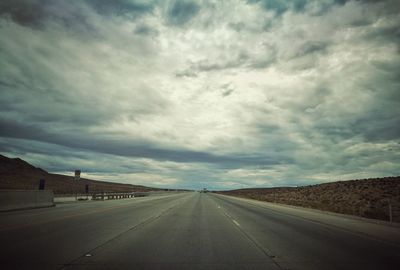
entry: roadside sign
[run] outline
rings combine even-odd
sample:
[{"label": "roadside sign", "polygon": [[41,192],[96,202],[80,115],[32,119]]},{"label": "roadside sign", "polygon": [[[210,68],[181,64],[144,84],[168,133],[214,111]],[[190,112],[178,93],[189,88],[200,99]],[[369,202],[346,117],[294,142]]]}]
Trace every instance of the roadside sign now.
[{"label": "roadside sign", "polygon": [[80,178],[81,171],[79,170],[75,170],[75,180],[79,180]]}]

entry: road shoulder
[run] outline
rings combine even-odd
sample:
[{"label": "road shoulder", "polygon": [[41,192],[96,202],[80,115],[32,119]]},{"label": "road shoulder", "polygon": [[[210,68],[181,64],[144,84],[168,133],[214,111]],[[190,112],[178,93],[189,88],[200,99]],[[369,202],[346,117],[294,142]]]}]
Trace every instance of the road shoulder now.
[{"label": "road shoulder", "polygon": [[400,224],[357,217],[334,213],[313,209],[299,207],[260,201],[239,197],[216,194],[216,196],[222,196],[226,198],[239,201],[284,214],[299,217],[310,221],[332,226],[350,232],[358,234],[363,236],[395,245],[400,247]]}]

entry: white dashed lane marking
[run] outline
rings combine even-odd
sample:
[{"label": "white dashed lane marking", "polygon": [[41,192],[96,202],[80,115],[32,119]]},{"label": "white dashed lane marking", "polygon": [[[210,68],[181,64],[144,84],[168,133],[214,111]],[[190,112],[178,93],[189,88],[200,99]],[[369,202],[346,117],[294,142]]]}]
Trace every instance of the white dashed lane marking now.
[{"label": "white dashed lane marking", "polygon": [[236,225],[240,227],[240,225],[236,220],[232,219],[233,223]]}]

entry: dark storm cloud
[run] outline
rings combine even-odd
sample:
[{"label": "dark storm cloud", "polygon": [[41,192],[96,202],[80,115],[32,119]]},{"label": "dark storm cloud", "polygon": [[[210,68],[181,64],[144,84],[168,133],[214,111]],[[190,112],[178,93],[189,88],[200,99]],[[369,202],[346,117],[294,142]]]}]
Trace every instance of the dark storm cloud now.
[{"label": "dark storm cloud", "polygon": [[[371,5],[375,8],[382,14],[385,14],[396,15],[400,9],[400,2],[397,0],[357,0],[355,1],[366,5]],[[352,0],[343,0],[343,2],[349,2]]]},{"label": "dark storm cloud", "polygon": [[306,56],[306,55],[319,53],[321,54],[325,53],[329,45],[329,43],[328,42],[316,41],[307,41],[298,48],[294,57],[299,57]]},{"label": "dark storm cloud", "polygon": [[10,16],[12,20],[22,25],[27,26],[37,26],[42,25],[43,21],[50,17],[48,7],[52,1],[50,0],[5,0],[0,2],[0,15],[4,16],[6,15]]},{"label": "dark storm cloud", "polygon": [[67,28],[72,27],[78,29],[90,30],[93,31],[92,27],[88,21],[80,3],[76,5],[69,5],[66,1],[48,0],[5,0],[0,2],[0,16],[11,19],[13,21],[23,26],[34,28],[41,28],[46,27],[47,23],[51,21],[60,24]]},{"label": "dark storm cloud", "polygon": [[[311,4],[315,4],[319,7],[319,11],[313,14],[316,15],[322,15],[328,12],[333,8],[338,6],[342,6],[349,2],[355,2],[367,4],[377,4],[377,8],[382,11],[386,13],[394,13],[399,10],[400,6],[399,1],[395,0],[384,0],[380,1],[370,0],[330,0],[326,1],[314,0],[286,0],[288,1],[280,0],[247,0],[248,3],[253,4],[258,4],[262,7],[267,11],[274,11],[277,15],[281,15],[288,11],[298,12],[299,13],[307,11],[307,6]],[[367,19],[358,21],[353,25],[365,25],[368,20]]]},{"label": "dark storm cloud", "polygon": [[231,156],[215,155],[211,153],[195,151],[162,149],[157,146],[145,141],[138,141],[121,138],[105,138],[100,135],[92,134],[87,134],[83,131],[79,131],[79,137],[72,132],[68,133],[58,134],[44,130],[37,126],[24,124],[14,121],[0,118],[0,137],[12,138],[16,138],[60,145],[65,147],[121,156],[151,158],[157,160],[169,160],[177,162],[190,162],[213,163],[226,167],[241,165],[276,164],[290,162],[290,159],[284,158],[280,160],[257,156],[242,154]]},{"label": "dark storm cloud", "polygon": [[[385,80],[396,81],[400,82],[400,61],[395,62],[379,61],[371,61],[371,64],[377,69],[386,73]],[[388,98],[396,98],[398,101],[400,97],[400,92],[398,91],[394,91],[391,93],[395,96],[391,96]]]},{"label": "dark storm cloud", "polygon": [[92,10],[103,16],[124,16],[132,19],[136,19],[143,15],[153,11],[154,5],[151,0],[147,2],[131,0],[115,0],[111,1],[105,0],[95,0],[75,1],[72,5],[69,1],[47,0],[5,0],[0,2],[0,16],[9,18],[20,25],[33,28],[41,28],[46,27],[49,22],[54,22],[63,26],[68,29],[71,28],[77,31],[81,29],[87,33],[96,31],[96,27],[88,18]]},{"label": "dark storm cloud", "polygon": [[200,10],[200,6],[194,1],[182,0],[173,0],[169,3],[168,12],[167,10],[169,24],[170,23],[174,25],[183,25],[190,21],[199,11]]},{"label": "dark storm cloud", "polygon": [[307,6],[307,4],[315,2],[320,5],[321,12],[327,12],[331,8],[336,5],[341,5],[345,4],[348,0],[333,0],[329,1],[311,0],[290,0],[286,1],[280,0],[248,0],[249,3],[255,3],[259,4],[268,11],[274,11],[278,15],[280,15],[287,11],[304,12]]},{"label": "dark storm cloud", "polygon": [[[400,139],[400,109],[400,95],[398,89],[400,82],[399,71],[395,68],[399,63],[390,62],[390,68],[384,64],[380,65],[376,64],[371,65],[370,76],[366,81],[361,83],[363,89],[358,95],[354,95],[352,102],[363,108],[361,112],[349,114],[344,112],[338,108],[331,108],[328,110],[321,109],[332,100],[333,91],[328,90],[322,92],[320,88],[316,88],[315,94],[305,103],[298,104],[297,109],[299,113],[304,112],[314,123],[313,128],[308,131],[302,130],[303,134],[308,134],[315,132],[322,134],[327,139],[335,143],[345,140],[360,138],[367,142],[382,142]],[[367,93],[371,98],[368,103],[362,103],[362,95]],[[376,65],[384,70],[384,72],[375,69]],[[352,109],[344,107],[344,111]]]},{"label": "dark storm cloud", "polygon": [[[36,166],[39,166],[49,172],[73,172],[78,166],[84,173],[106,173],[110,174],[127,173],[136,173],[150,171],[151,169],[138,165],[131,161],[117,156],[98,153],[99,152],[87,152],[76,149],[65,147],[60,145],[30,140],[0,137],[0,153],[12,153],[17,156],[21,157]],[[49,159],[45,157],[52,157]]]},{"label": "dark storm cloud", "polygon": [[142,24],[140,25],[139,25],[135,28],[134,33],[140,35],[157,35],[159,33],[158,30],[147,25]]},{"label": "dark storm cloud", "polygon": [[226,61],[218,61],[218,60],[214,62],[213,60],[203,60],[198,62],[193,65],[192,65],[191,69],[196,70],[194,71],[204,72],[215,71],[227,69],[236,68],[243,66],[246,61],[248,57],[248,56],[244,54],[240,54],[236,57],[231,57],[233,58]]},{"label": "dark storm cloud", "polygon": [[294,0],[290,1],[274,0],[250,0],[247,2],[252,3],[259,3],[267,10],[271,10],[277,13],[277,14],[281,14],[290,9],[294,10],[295,11],[303,11],[308,1],[306,0]]},{"label": "dark storm cloud", "polygon": [[[42,42],[42,38],[47,38],[46,30],[36,35],[31,35],[29,46],[22,42],[23,35],[11,35],[0,43],[0,56],[3,61],[0,62],[0,89],[1,93],[0,102],[0,110],[4,115],[31,123],[41,123],[48,126],[61,128],[73,126],[78,127],[86,127],[99,125],[118,120],[122,115],[132,120],[164,110],[169,106],[168,101],[155,90],[141,83],[129,83],[129,88],[119,92],[115,91],[115,83],[113,82],[107,85],[100,83],[104,74],[114,74],[106,67],[100,69],[96,61],[105,54],[91,55],[85,49],[81,50],[84,46],[75,45],[76,40],[69,44],[69,49],[63,48],[63,39],[71,41],[67,38],[68,34],[57,32],[60,38],[52,39],[52,43]],[[135,99],[135,103],[125,102],[123,106],[119,103],[105,101],[105,95],[111,95],[111,101],[116,99],[125,100],[136,94],[141,93]],[[84,83],[78,78],[83,75],[89,86],[83,87]],[[84,44],[90,49],[89,41],[85,39]],[[90,65],[86,66],[79,61],[83,59]],[[119,73],[114,73],[117,75],[116,80],[120,79]],[[89,94],[92,90],[96,94]],[[82,56],[77,56],[80,51]]]},{"label": "dark storm cloud", "polygon": [[[13,83],[3,82],[0,86],[0,90],[3,91],[2,97],[0,100],[0,110],[4,115],[13,111],[12,117],[23,119],[29,123],[40,123],[45,126],[53,126],[58,123],[65,126],[71,124],[77,127],[100,124],[111,120],[115,115],[99,110],[95,110],[97,105],[88,103],[82,103],[74,98],[61,91],[53,89],[37,89],[27,86],[28,82],[23,82]],[[38,98],[37,100],[30,98],[33,93]],[[42,132],[34,129],[33,132]],[[50,114],[49,110],[55,110]],[[24,75],[29,76],[29,73]]]},{"label": "dark storm cloud", "polygon": [[222,94],[223,97],[227,97],[231,95],[234,91],[234,89],[229,89],[225,90]]},{"label": "dark storm cloud", "polygon": [[377,111],[366,115],[364,117],[357,120],[354,125],[354,132],[357,132],[363,135],[366,141],[373,142],[378,142],[394,140],[400,140],[400,119],[399,115],[400,111],[391,113],[389,111],[385,111],[381,112]]},{"label": "dark storm cloud", "polygon": [[367,32],[364,37],[365,39],[366,40],[374,42],[382,42],[380,43],[393,42],[399,44],[400,42],[400,31],[399,24],[395,24],[393,25],[382,27],[376,27],[376,28],[372,30]]},{"label": "dark storm cloud", "polygon": [[312,139],[312,134],[323,134],[324,138],[334,143],[338,143],[344,140],[359,138],[366,142],[382,142],[396,140],[400,140],[400,120],[398,116],[400,112],[395,106],[395,104],[388,104],[388,109],[376,108],[372,110],[368,110],[361,115],[355,115],[351,117],[339,118],[335,121],[329,118],[317,120],[312,130],[304,130],[302,131],[304,135],[308,134],[309,139]]},{"label": "dark storm cloud", "polygon": [[185,70],[177,72],[176,75],[178,77],[196,77],[199,73],[206,72],[212,72],[219,71],[232,70],[242,68],[251,70],[264,69],[274,64],[277,60],[277,49],[271,45],[267,45],[269,46],[264,46],[263,55],[251,55],[251,53],[244,50],[237,52],[232,52],[227,58],[225,54],[220,57],[212,59],[205,59],[194,62],[188,63],[189,67]]},{"label": "dark storm cloud", "polygon": [[114,15],[119,16],[123,15],[131,17],[135,17],[152,11],[154,7],[154,3],[150,0],[148,1],[124,0],[86,0],[85,2],[91,6],[99,13],[105,15]]}]

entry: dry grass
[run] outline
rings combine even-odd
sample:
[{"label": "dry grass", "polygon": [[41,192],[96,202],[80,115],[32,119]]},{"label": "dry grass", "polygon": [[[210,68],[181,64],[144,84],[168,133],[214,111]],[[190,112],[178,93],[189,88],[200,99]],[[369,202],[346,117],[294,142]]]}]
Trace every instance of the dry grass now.
[{"label": "dry grass", "polygon": [[400,177],[387,177],[383,178],[343,181],[335,182],[309,186],[299,187],[266,188],[254,189],[243,189],[220,192],[224,194],[250,198],[265,201],[305,207],[346,214],[354,215],[369,218],[385,220],[389,220],[389,203],[392,209],[393,221],[400,222]]}]

